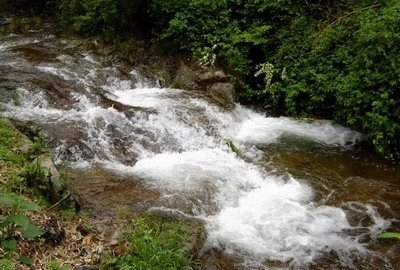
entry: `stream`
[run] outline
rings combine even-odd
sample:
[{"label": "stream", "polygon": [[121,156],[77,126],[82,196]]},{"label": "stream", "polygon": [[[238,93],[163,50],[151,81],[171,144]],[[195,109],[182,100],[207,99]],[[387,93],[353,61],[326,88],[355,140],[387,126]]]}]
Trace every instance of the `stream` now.
[{"label": "stream", "polygon": [[131,207],[145,210],[154,209],[205,221],[207,236],[203,250],[213,250],[223,253],[233,261],[236,269],[400,269],[400,242],[393,240],[376,240],[383,231],[400,231],[400,166],[375,155],[367,147],[362,134],[325,120],[299,120],[283,117],[271,117],[238,104],[223,108],[205,93],[158,87],[157,83],[144,78],[132,67],[111,57],[100,56],[80,50],[74,42],[35,32],[21,36],[10,35],[0,38],[0,107],[2,115],[20,121],[32,121],[41,128],[48,138],[54,155],[54,162],[60,167],[67,166],[78,175],[76,182],[90,181],[88,174],[124,179],[127,185],[120,189],[140,188],[139,199],[123,195],[123,200],[132,200]]}]

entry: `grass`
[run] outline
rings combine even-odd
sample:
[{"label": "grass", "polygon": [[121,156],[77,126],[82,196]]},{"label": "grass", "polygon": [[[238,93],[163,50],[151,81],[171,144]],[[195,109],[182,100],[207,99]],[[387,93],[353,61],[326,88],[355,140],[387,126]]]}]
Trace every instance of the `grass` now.
[{"label": "grass", "polygon": [[190,256],[185,246],[188,234],[187,226],[182,222],[150,215],[133,219],[134,225],[134,231],[127,235],[126,241],[126,252],[120,256],[108,258],[104,260],[100,269],[104,270],[108,269],[129,270],[174,270],[195,267],[196,263]]},{"label": "grass", "polygon": [[21,141],[19,137],[15,131],[11,127],[11,125],[7,119],[0,118],[0,161],[10,164],[17,165],[22,165],[24,161],[24,157],[12,150],[21,145]]}]

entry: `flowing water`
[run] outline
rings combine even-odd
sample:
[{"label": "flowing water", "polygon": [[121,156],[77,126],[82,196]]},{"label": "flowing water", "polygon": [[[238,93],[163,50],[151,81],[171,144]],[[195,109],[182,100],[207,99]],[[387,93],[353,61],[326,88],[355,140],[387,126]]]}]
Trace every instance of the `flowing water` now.
[{"label": "flowing water", "polygon": [[154,203],[142,204],[145,208],[155,208],[159,211],[172,211],[185,216],[203,220],[206,224],[207,238],[203,251],[216,250],[232,258],[237,269],[394,269],[399,267],[399,243],[395,241],[379,241],[375,238],[384,230],[399,231],[400,167],[375,156],[362,147],[363,135],[325,120],[309,121],[270,117],[237,104],[222,108],[204,93],[159,87],[154,83],[143,78],[130,66],[112,59],[81,51],[72,42],[34,33],[25,36],[10,35],[0,39],[0,92],[2,114],[13,119],[33,122],[40,126],[50,139],[56,164],[66,165],[81,173],[83,182],[85,172],[101,169],[111,175],[125,179],[127,188],[136,188],[128,183],[134,182],[157,198]]}]

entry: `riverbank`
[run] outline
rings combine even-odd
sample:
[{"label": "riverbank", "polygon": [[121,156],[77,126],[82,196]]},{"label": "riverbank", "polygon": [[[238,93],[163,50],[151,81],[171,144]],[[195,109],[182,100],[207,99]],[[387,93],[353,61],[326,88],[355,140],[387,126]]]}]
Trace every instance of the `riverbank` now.
[{"label": "riverbank", "polygon": [[[37,138],[35,143],[19,131],[8,119],[0,118],[0,212],[5,219],[0,224],[1,251],[0,266],[7,270],[22,269],[78,269],[83,270],[120,268],[127,264],[134,269],[141,267],[152,269],[163,269],[170,267],[177,269],[198,265],[191,259],[197,252],[201,244],[202,224],[160,216],[156,214],[134,213],[123,206],[127,199],[115,206],[108,205],[106,210],[97,205],[88,205],[82,197],[93,196],[89,194],[81,194],[74,187],[73,179],[68,173],[59,174],[48,154],[44,145],[38,145]],[[61,182],[65,184],[63,192],[57,191],[58,196],[49,199],[48,194],[55,192],[51,188]],[[29,236],[24,234],[24,219],[34,224],[36,232],[30,232]],[[16,209],[10,208],[9,201],[13,198],[18,198],[19,204]],[[24,204],[30,206],[29,211],[17,210]],[[33,179],[39,181],[32,186],[26,184]],[[107,181],[107,187],[113,186],[112,182]],[[112,204],[112,198],[103,199]],[[117,190],[109,191],[114,195]],[[28,126],[19,124],[20,128]],[[31,164],[38,166],[32,169]],[[108,193],[103,191],[102,197]]]}]

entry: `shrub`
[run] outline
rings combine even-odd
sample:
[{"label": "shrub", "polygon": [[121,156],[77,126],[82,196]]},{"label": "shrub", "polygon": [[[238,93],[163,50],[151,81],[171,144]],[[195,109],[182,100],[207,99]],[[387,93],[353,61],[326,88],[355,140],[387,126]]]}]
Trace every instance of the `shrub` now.
[{"label": "shrub", "polygon": [[55,5],[55,1],[41,0],[0,0],[0,4],[2,7],[3,11],[15,13],[27,13],[27,12],[32,14],[35,13],[41,13],[50,12],[54,9]]},{"label": "shrub", "polygon": [[59,6],[61,13],[61,23],[68,29],[75,33],[86,36],[102,35],[109,38],[122,37],[126,35],[141,34],[149,28],[145,24],[147,17],[147,1],[143,0],[90,0],[86,1],[74,0],[60,0]]},{"label": "shrub", "polygon": [[24,214],[28,211],[31,211],[39,209],[38,205],[25,199],[21,196],[12,192],[0,192],[0,205],[2,209],[0,217],[0,245],[3,251],[8,252],[14,250],[17,244],[16,237],[21,236],[27,239],[32,239],[41,235],[45,232],[31,222],[29,218]]},{"label": "shrub", "polygon": [[[392,0],[382,0],[378,2],[369,0],[348,1],[340,0],[324,1],[323,5],[318,1],[282,1],[278,0],[266,1],[244,1],[226,0],[222,1],[200,0],[152,0],[150,6],[150,14],[155,22],[154,30],[159,42],[191,53],[199,58],[205,56],[203,52],[212,50],[216,57],[216,62],[228,70],[237,86],[242,91],[242,101],[272,105],[275,110],[288,115],[307,115],[331,118],[365,133],[378,152],[391,157],[398,156],[400,131],[399,91],[400,65],[399,35],[400,31],[399,2]],[[260,68],[270,66],[269,78]],[[257,73],[265,76],[253,76]]]}]

